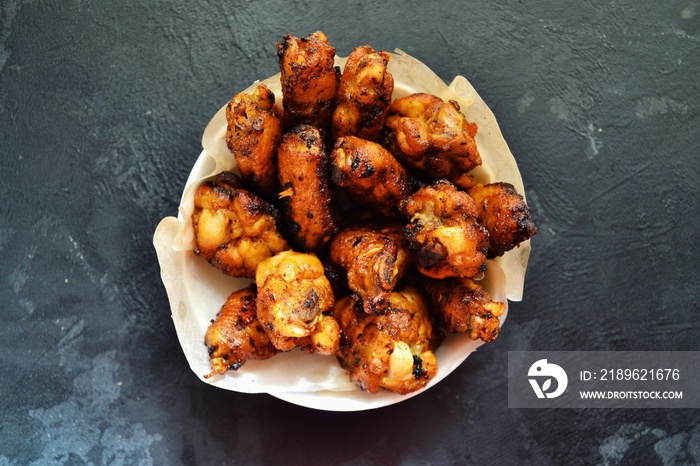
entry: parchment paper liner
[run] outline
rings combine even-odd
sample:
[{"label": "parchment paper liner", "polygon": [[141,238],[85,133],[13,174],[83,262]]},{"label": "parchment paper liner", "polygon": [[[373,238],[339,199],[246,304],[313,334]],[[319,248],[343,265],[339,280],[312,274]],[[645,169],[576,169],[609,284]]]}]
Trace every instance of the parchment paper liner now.
[{"label": "parchment paper liner", "polygon": [[[352,384],[333,356],[306,355],[296,349],[264,361],[247,361],[241,369],[207,379],[203,378],[210,370],[204,339],[206,329],[230,293],[248,284],[251,280],[228,277],[192,253],[195,245],[191,221],[194,191],[201,181],[225,170],[236,171],[235,163],[225,144],[225,105],[217,112],[204,131],[202,143],[204,148],[193,168],[185,186],[177,218],[168,216],[159,223],[153,239],[161,269],[161,276],[168,295],[174,324],[184,353],[193,371],[204,382],[225,389],[247,393],[267,393],[293,403],[318,409],[341,411],[351,411],[375,408],[398,402],[416,395],[421,391],[403,396],[381,391],[375,395],[363,393]],[[395,79],[394,99],[416,92],[425,92],[458,102],[467,119],[479,125],[476,139],[484,164],[473,172],[481,183],[504,181],[510,183],[524,196],[522,180],[516,163],[502,135],[494,115],[465,78],[458,75],[448,86],[424,64],[399,50],[391,54],[389,68]],[[528,240],[517,248],[488,263],[488,269],[483,282],[493,298],[500,301],[521,301],[530,245]],[[463,336],[450,334],[436,352],[439,368],[437,376],[423,391],[439,382],[463,362],[466,357],[483,343]],[[263,81],[275,94],[279,106],[282,94],[278,74]],[[336,64],[342,68],[347,58],[336,57]],[[257,82],[248,88],[249,92],[257,86]],[[503,325],[507,312],[500,319]]]}]

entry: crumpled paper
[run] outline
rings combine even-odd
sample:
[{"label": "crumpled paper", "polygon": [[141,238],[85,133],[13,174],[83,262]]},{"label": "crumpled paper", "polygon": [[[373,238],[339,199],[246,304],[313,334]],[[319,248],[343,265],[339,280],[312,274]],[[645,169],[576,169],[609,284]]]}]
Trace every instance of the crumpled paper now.
[{"label": "crumpled paper", "polygon": [[[191,220],[194,192],[202,181],[224,170],[236,171],[235,162],[225,143],[226,122],[224,105],[214,116],[203,132],[203,151],[192,169],[184,189],[177,217],[166,217],[157,226],[153,240],[161,270],[161,276],[168,295],[173,321],[184,353],[193,371],[202,381],[221,388],[247,393],[267,393],[300,405],[336,411],[370,409],[404,400],[420,392],[403,396],[387,392],[372,394],[363,393],[352,384],[334,356],[308,355],[296,349],[263,361],[248,361],[238,370],[204,379],[210,368],[204,340],[205,331],[230,293],[249,284],[250,280],[229,277],[194,255],[195,244]],[[510,183],[524,196],[523,183],[516,163],[502,135],[494,115],[465,78],[458,75],[448,86],[424,64],[399,50],[390,56],[389,69],[395,80],[394,99],[416,92],[425,92],[458,102],[467,119],[478,124],[476,140],[484,164],[472,172],[482,184],[501,180]],[[503,256],[489,262],[483,284],[494,300],[506,301],[521,301],[530,245],[528,241]],[[438,375],[424,390],[436,384],[450,373],[483,343],[463,336],[450,334],[436,352],[439,367]],[[282,96],[279,73],[263,81],[275,94],[279,106]],[[336,57],[336,65],[342,68],[347,58]],[[260,82],[256,82],[246,90],[250,93]]]}]

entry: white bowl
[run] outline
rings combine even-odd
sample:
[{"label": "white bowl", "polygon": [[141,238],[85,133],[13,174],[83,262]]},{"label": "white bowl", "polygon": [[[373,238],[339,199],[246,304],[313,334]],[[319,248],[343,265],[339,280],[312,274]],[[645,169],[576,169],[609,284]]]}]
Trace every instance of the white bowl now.
[{"label": "white bowl", "polygon": [[[407,395],[400,395],[384,391],[374,394],[365,393],[352,384],[334,356],[308,355],[296,349],[263,361],[247,361],[240,369],[207,379],[203,376],[211,371],[204,341],[205,331],[231,292],[248,285],[251,280],[228,277],[192,253],[195,246],[191,220],[194,191],[201,181],[225,170],[237,171],[225,142],[226,123],[224,106],[215,115],[204,131],[203,150],[191,171],[184,189],[177,218],[168,216],[160,222],[154,234],[154,243],[161,269],[161,276],[168,295],[173,320],[181,346],[192,370],[203,382],[228,390],[246,393],[266,393],[291,403],[311,408],[332,411],[360,411],[394,404],[417,395],[437,384],[454,370],[484,342],[471,340],[463,335],[449,334],[437,350],[438,374],[424,389]],[[416,92],[425,92],[458,102],[467,119],[478,124],[477,143],[484,163],[472,173],[483,183],[502,181],[510,183],[524,196],[522,180],[516,163],[503,137],[493,114],[464,77],[457,76],[449,86],[418,60],[398,50],[391,57],[389,68],[395,79],[394,99]],[[527,241],[495,260],[488,261],[486,275],[482,282],[495,301],[521,301],[526,267],[531,243]],[[282,99],[278,74],[263,81],[275,94],[278,105]],[[336,65],[343,67],[347,58],[336,57]],[[507,315],[507,310],[501,318],[502,326]],[[247,91],[254,89],[256,82]]]}]

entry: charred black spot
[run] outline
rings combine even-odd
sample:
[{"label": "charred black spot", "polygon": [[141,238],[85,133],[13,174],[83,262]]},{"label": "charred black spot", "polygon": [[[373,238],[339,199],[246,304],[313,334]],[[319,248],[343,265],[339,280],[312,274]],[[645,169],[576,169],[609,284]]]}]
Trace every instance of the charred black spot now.
[{"label": "charred black spot", "polygon": [[305,309],[311,308],[316,306],[318,302],[318,296],[316,292],[312,289],[313,290],[309,290],[309,292],[305,298],[304,303],[303,301],[302,305]]},{"label": "charred black spot", "polygon": [[440,242],[436,240],[434,240],[420,249],[418,256],[418,261],[421,266],[426,267],[435,266],[446,258],[448,254],[447,248]]},{"label": "charred black spot", "polygon": [[419,356],[415,355],[413,357],[413,363],[414,367],[412,372],[414,379],[419,379],[426,376],[426,372],[423,369],[422,364],[422,360]]},{"label": "charred black spot", "polygon": [[243,364],[242,362],[236,361],[228,366],[229,371],[230,370],[234,370],[235,371],[239,369]]},{"label": "charred black spot", "polygon": [[355,247],[361,243],[366,236],[364,235],[360,235],[353,241],[352,246],[353,247]]}]

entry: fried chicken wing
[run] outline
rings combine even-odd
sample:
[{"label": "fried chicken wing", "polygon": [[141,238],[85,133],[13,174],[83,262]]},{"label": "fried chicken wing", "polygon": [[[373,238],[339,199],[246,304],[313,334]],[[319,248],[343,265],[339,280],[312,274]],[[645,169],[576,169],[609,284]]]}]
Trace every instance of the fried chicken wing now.
[{"label": "fried chicken wing", "polygon": [[307,123],[330,132],[330,122],[334,107],[335,96],[338,88],[340,71],[334,66],[335,48],[331,46],[324,33],[317,31],[304,38],[295,37],[289,34],[285,35],[282,42],[277,43],[277,51],[281,73],[281,81],[283,97],[284,117],[287,128],[291,128],[300,124]]},{"label": "fried chicken wing", "polygon": [[306,351],[318,350],[325,354],[333,354],[337,349],[333,342],[339,343],[339,333],[332,328],[337,328],[337,323],[332,317],[324,316],[324,313],[331,313],[335,302],[334,296],[329,282],[325,276],[322,263],[315,255],[302,253],[289,250],[280,253],[260,263],[257,269],[255,280],[258,288],[257,307],[257,317],[267,332],[273,345],[281,351],[287,351],[297,346],[301,346]]},{"label": "fried chicken wing", "polygon": [[372,314],[378,314],[387,309],[389,295],[401,277],[407,266],[407,254],[401,247],[401,243],[390,235],[366,226],[355,226],[345,228],[333,237],[330,244],[330,255],[331,261],[341,267],[347,274],[347,283],[354,297],[361,301],[365,312]]},{"label": "fried chicken wing", "polygon": [[449,332],[462,333],[467,335],[472,340],[480,339],[485,342],[490,342],[496,339],[500,330],[499,318],[505,311],[505,303],[493,301],[488,293],[477,281],[467,278],[448,278],[443,280],[427,279],[424,283],[423,288],[425,297],[429,308],[439,324]]},{"label": "fried chicken wing", "polygon": [[384,138],[385,144],[398,159],[409,166],[418,174],[431,180],[446,179],[462,188],[467,188],[475,184],[475,180],[466,173],[483,163],[475,141],[477,125],[466,120],[456,101],[446,102],[434,95],[423,93],[417,93],[396,100],[391,104],[385,121],[386,133]]},{"label": "fried chicken wing", "polygon": [[279,195],[282,205],[282,212],[292,243],[298,248],[305,251],[316,251],[326,244],[337,229],[331,189],[328,178],[328,156],[325,151],[325,147],[318,129],[309,125],[300,125],[284,135],[278,150],[278,170],[279,180],[282,190]]},{"label": "fried chicken wing", "polygon": [[283,132],[281,112],[275,105],[275,95],[264,84],[260,84],[252,94],[242,93],[236,94],[227,105],[226,110],[227,126],[226,139],[227,145],[234,157],[243,179],[259,187],[264,194],[270,195],[275,191],[277,180],[276,151]]},{"label": "fried chicken wing", "polygon": [[337,140],[331,155],[331,182],[343,188],[352,199],[372,208],[385,216],[398,216],[397,204],[411,193],[408,172],[394,157],[390,152],[377,143],[353,136],[346,136]]},{"label": "fried chicken wing", "polygon": [[375,393],[381,388],[395,393],[404,394],[421,389],[437,374],[438,366],[434,351],[442,340],[442,335],[433,324],[424,300],[415,288],[407,288],[401,291],[393,291],[389,297],[389,306],[385,314],[371,315],[364,312],[361,303],[348,296],[339,300],[334,309],[334,315],[338,321],[342,332],[341,345],[337,354],[341,366],[348,371],[351,381],[364,391]]},{"label": "fried chicken wing", "polygon": [[477,205],[477,221],[489,231],[489,258],[500,256],[537,233],[537,228],[531,217],[529,208],[522,197],[510,183],[498,182],[485,185],[477,184],[468,191]]},{"label": "fried chicken wing", "polygon": [[459,190],[447,180],[440,180],[418,191],[400,203],[399,207],[402,213],[411,219],[404,231],[408,242],[408,248],[419,271],[432,278],[458,277],[473,277],[485,271],[488,248],[488,231],[476,222],[476,205],[467,193]]},{"label": "fried chicken wing", "polygon": [[268,203],[260,197],[242,188],[242,181],[232,172],[222,172],[211,181],[203,182],[195,191],[192,219],[196,242],[195,254],[202,257],[227,274],[236,277],[254,277],[257,264],[278,252],[289,249],[289,245],[278,231],[279,214],[272,204]]},{"label": "fried chicken wing", "polygon": [[246,288],[234,292],[230,295],[205,333],[205,344],[208,350],[212,372],[204,377],[209,378],[217,374],[221,374],[229,370],[237,370],[248,360],[263,360],[274,356],[278,351],[271,343],[267,334],[257,318],[256,313],[256,286],[252,285]]},{"label": "fried chicken wing", "polygon": [[367,140],[376,141],[383,126],[386,112],[391,101],[394,85],[394,80],[392,74],[386,70],[390,57],[385,51],[376,52],[372,47],[367,45],[356,47],[349,56],[340,79],[336,100],[336,107],[332,117],[332,131],[334,139],[347,135],[357,136]]}]

